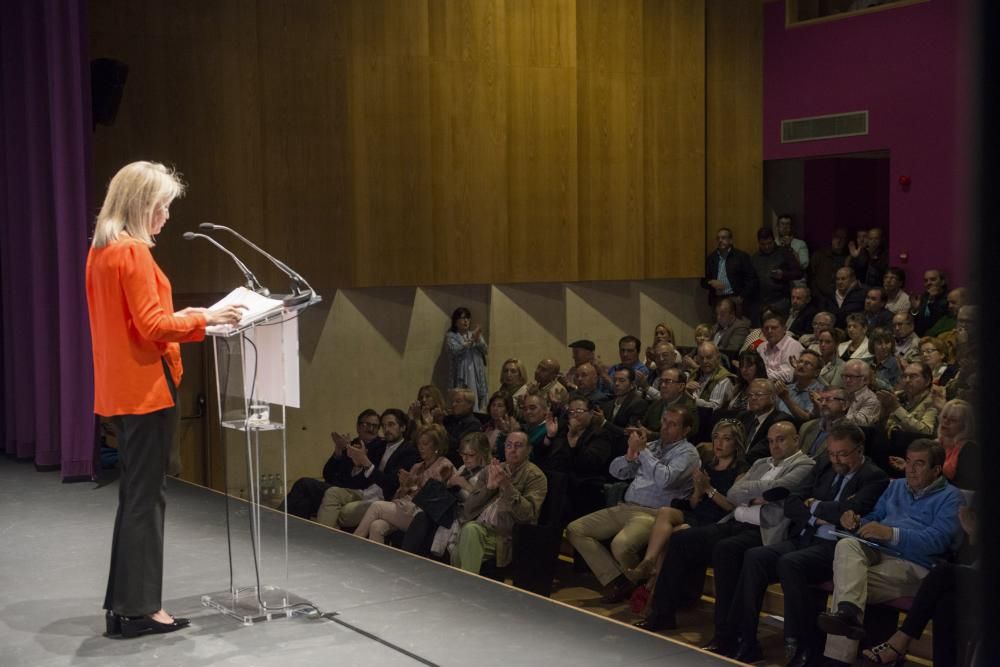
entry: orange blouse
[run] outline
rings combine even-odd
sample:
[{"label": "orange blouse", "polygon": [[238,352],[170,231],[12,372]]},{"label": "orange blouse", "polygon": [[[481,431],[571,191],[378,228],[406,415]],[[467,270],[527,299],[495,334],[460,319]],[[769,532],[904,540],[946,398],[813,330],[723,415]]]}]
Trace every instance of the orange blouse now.
[{"label": "orange blouse", "polygon": [[206,319],[199,313],[175,318],[170,282],[153,259],[149,246],[138,240],[126,238],[100,248],[90,248],[86,265],[86,285],[94,361],[95,413],[104,416],[151,413],[174,405],[164,373],[161,359],[165,358],[175,384],[179,385],[183,373],[179,343],[201,341],[205,335]]}]

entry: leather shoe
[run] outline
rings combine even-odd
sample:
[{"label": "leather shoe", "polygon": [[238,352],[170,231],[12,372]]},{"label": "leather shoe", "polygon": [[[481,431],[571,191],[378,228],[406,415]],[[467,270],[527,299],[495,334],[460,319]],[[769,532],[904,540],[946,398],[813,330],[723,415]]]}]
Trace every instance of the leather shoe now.
[{"label": "leather shoe", "polygon": [[734,640],[724,637],[720,637],[717,635],[700,648],[727,657],[731,657],[736,653],[738,646]]},{"label": "leather shoe", "polygon": [[841,602],[838,607],[838,611],[833,613],[829,612],[823,613],[818,617],[818,625],[826,634],[844,636],[856,640],[864,639],[865,633],[860,609],[851,603]]},{"label": "leather shoe", "polygon": [[187,627],[190,623],[189,619],[183,618],[175,618],[172,623],[163,623],[155,620],[148,616],[130,617],[120,616],[121,628],[121,638],[128,639],[148,634],[160,634],[173,632]]},{"label": "leather shoe", "polygon": [[121,635],[121,617],[111,610],[107,610],[105,616],[106,626],[105,637],[117,637]]},{"label": "leather shoe", "polygon": [[797,639],[790,638],[785,640],[785,656],[787,663],[786,667],[805,667],[810,664],[812,657],[812,653],[805,645],[800,645]]},{"label": "leather shoe", "polygon": [[753,663],[763,659],[763,653],[759,644],[755,641],[751,642],[747,641],[741,641],[736,652],[730,655],[735,660],[746,663]]},{"label": "leather shoe", "polygon": [[677,628],[677,624],[674,615],[662,613],[652,612],[645,618],[633,623],[635,627],[652,632],[658,632],[664,630],[672,630]]},{"label": "leather shoe", "polygon": [[606,603],[617,603],[626,599],[630,596],[636,585],[624,576],[620,576],[605,586],[602,591],[602,601]]}]

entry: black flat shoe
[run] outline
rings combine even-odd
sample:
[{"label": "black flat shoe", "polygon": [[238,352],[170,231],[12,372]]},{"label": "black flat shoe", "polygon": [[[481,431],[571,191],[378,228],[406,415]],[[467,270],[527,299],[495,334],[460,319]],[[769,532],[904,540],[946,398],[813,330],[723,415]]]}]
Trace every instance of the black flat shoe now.
[{"label": "black flat shoe", "polygon": [[645,618],[633,623],[634,627],[646,630],[650,632],[658,632],[664,630],[672,630],[677,628],[676,620],[673,615],[665,614],[658,614],[654,612]]},{"label": "black flat shoe", "polygon": [[710,641],[701,647],[704,650],[709,651],[727,657],[732,657],[737,651],[739,646],[737,642],[729,638],[714,636]]},{"label": "black flat shoe", "polygon": [[106,631],[103,636],[110,637],[119,637],[122,631],[121,626],[121,617],[113,611],[108,610],[105,617],[106,623]]},{"label": "black flat shoe", "polygon": [[822,631],[829,635],[845,636],[854,640],[861,640],[866,636],[860,611],[849,603],[841,603],[839,610],[834,612],[821,613],[817,619],[817,624]]},{"label": "black flat shoe", "polygon": [[128,639],[148,634],[161,634],[173,632],[187,627],[190,623],[189,619],[181,618],[175,618],[172,623],[163,623],[156,621],[149,616],[142,616],[140,617],[120,617],[121,629],[121,638]]}]

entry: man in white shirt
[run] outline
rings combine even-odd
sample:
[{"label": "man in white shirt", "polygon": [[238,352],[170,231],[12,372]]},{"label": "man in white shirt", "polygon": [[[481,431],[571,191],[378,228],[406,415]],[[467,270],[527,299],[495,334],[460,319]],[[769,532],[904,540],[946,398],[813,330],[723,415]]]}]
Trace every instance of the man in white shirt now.
[{"label": "man in white shirt", "polygon": [[787,335],[784,318],[781,314],[772,311],[767,314],[762,322],[762,331],[765,343],[757,348],[758,354],[763,358],[768,378],[788,383],[794,379],[794,370],[791,360],[792,356],[798,358],[804,347],[793,338]]},{"label": "man in white shirt", "polygon": [[905,272],[902,268],[896,267],[889,267],[886,271],[883,277],[882,287],[885,291],[887,300],[886,308],[894,314],[903,313],[908,313],[911,307],[911,303],[910,296],[902,289],[905,285]]},{"label": "man in white shirt", "polygon": [[847,422],[860,426],[869,426],[879,423],[881,416],[881,404],[876,395],[869,387],[872,370],[871,366],[864,361],[856,359],[847,362],[841,375],[843,387],[851,397],[851,402],[845,418]]}]

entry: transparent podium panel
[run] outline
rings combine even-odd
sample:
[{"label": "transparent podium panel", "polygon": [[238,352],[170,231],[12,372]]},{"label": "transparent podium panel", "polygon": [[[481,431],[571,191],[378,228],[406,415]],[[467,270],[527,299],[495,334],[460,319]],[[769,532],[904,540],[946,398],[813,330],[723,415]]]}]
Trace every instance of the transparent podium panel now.
[{"label": "transparent podium panel", "polygon": [[288,407],[298,407],[298,336],[296,315],[311,303],[270,315],[265,320],[237,328],[211,331],[216,381],[218,413],[228,499],[226,520],[231,580],[228,589],[202,595],[203,604],[248,624],[317,611],[309,602],[286,590],[288,575],[288,518],[282,508],[287,492],[287,455],[286,420]]}]

